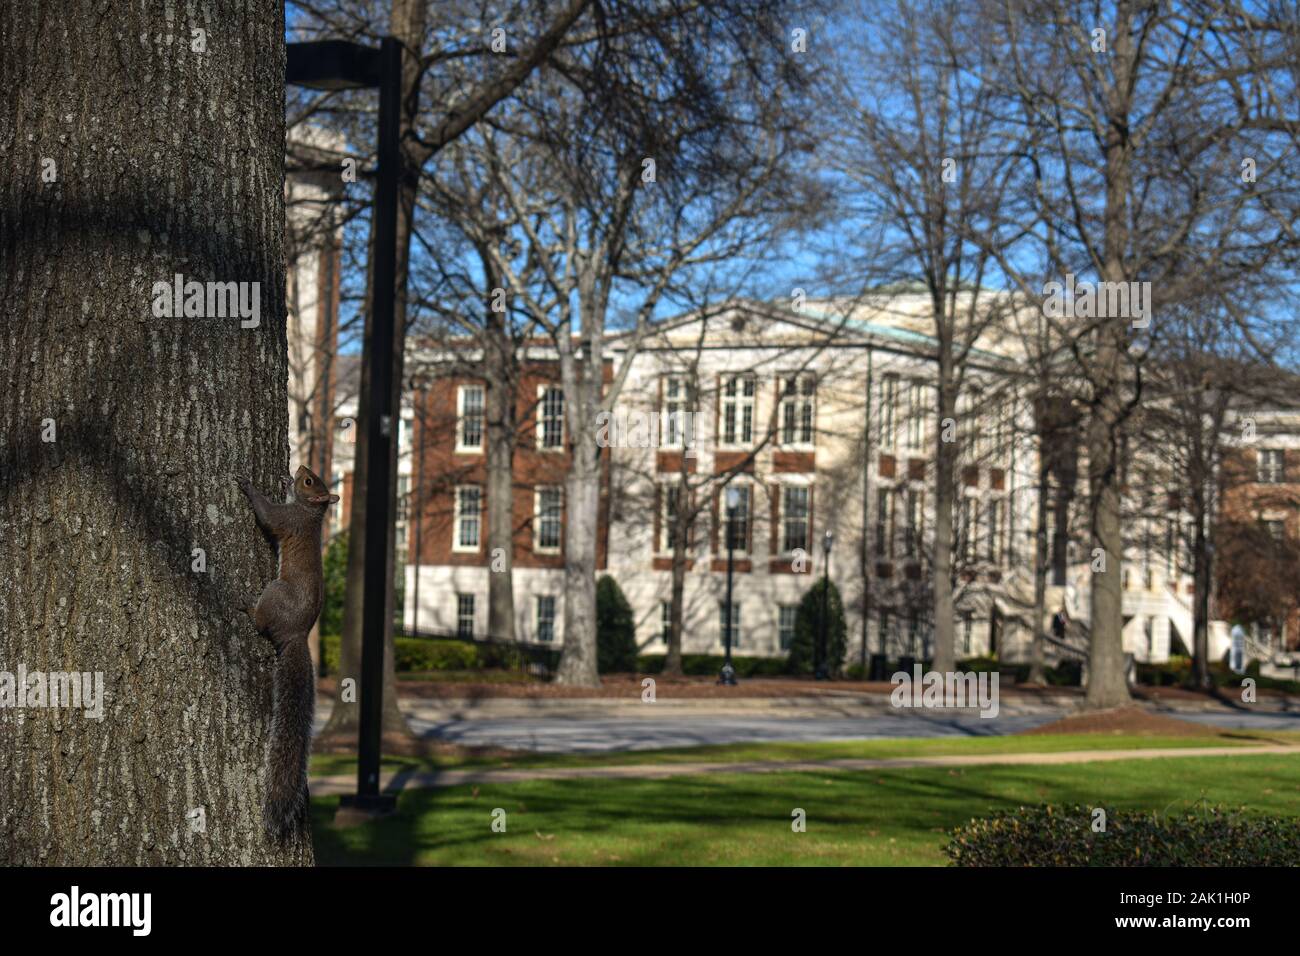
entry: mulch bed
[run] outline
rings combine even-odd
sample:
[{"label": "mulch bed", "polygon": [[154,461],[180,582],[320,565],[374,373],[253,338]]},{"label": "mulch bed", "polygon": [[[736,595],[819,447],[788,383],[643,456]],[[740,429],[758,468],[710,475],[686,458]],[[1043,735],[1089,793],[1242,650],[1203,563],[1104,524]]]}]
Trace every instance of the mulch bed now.
[{"label": "mulch bed", "polygon": [[1204,736],[1222,733],[1219,728],[1182,720],[1151,712],[1139,706],[1128,706],[1070,716],[1035,728],[1017,732],[1023,735],[1047,735],[1092,733],[1122,735],[1177,736]]}]

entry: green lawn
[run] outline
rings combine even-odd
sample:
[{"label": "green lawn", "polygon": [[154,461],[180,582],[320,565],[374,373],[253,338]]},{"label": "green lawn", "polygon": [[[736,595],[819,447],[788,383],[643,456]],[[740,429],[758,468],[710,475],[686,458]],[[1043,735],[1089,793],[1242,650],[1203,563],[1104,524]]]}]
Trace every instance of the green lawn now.
[{"label": "green lawn", "polygon": [[[1100,764],[932,768],[861,772],[715,774],[660,780],[599,780],[543,781],[403,793],[396,816],[356,828],[337,830],[330,825],[338,798],[313,799],[316,854],[318,864],[471,865],[729,865],[943,865],[944,830],[990,810],[1026,803],[1066,803],[1167,812],[1202,801],[1280,815],[1296,815],[1300,802],[1300,761],[1292,755],[1246,755],[1123,761]],[[492,810],[499,807],[507,811],[507,833],[491,832]],[[807,811],[807,833],[791,832],[792,809]],[[1053,738],[1028,738],[1045,750]],[[919,741],[880,741],[872,744],[917,745]],[[1021,738],[999,738],[1020,748]],[[961,741],[988,747],[993,742]]]},{"label": "green lawn", "polygon": [[[413,758],[385,755],[382,766],[385,771],[439,769],[454,767],[579,767],[707,761],[728,762],[889,758],[962,754],[1043,753],[1078,750],[1193,747],[1285,743],[1300,744],[1300,732],[1253,732],[1241,731],[1195,737],[1091,734],[880,739],[806,743],[737,744],[595,754],[531,754],[509,759],[493,758]],[[312,776],[356,775],[356,760],[351,755],[313,755],[309,769]]]}]

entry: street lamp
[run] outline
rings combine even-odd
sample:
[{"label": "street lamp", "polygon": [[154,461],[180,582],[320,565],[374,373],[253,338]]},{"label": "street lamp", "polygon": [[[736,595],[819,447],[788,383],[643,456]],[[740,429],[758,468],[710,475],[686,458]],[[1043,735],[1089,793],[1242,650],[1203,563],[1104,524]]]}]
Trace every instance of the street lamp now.
[{"label": "street lamp", "polygon": [[365,569],[362,614],[363,627],[357,793],[342,796],[339,807],[374,815],[395,811],[395,797],[378,792],[383,708],[383,669],[386,599],[388,534],[389,524],[390,444],[396,437],[392,406],[392,379],[396,285],[397,205],[400,158],[399,117],[401,86],[401,46],[394,37],[383,37],[379,49],[341,39],[287,44],[286,83],[317,89],[332,90],[373,87],[379,89],[378,164],[372,221],[373,263],[369,335],[371,345],[366,423],[367,453],[366,513],[364,544],[368,558]]},{"label": "street lamp", "polygon": [[823,544],[824,561],[823,566],[824,571],[821,614],[820,616],[818,641],[816,650],[815,679],[820,680],[825,680],[829,679],[827,644],[828,620],[829,568],[830,555],[833,542],[833,531],[827,530],[824,535]]},{"label": "street lamp", "polygon": [[733,586],[735,531],[736,516],[740,506],[742,492],[738,487],[730,486],[726,489],[727,539],[727,580],[724,616],[726,627],[724,638],[725,642],[725,659],[720,674],[718,683],[729,686],[736,686],[735,670],[732,661],[733,603]]}]

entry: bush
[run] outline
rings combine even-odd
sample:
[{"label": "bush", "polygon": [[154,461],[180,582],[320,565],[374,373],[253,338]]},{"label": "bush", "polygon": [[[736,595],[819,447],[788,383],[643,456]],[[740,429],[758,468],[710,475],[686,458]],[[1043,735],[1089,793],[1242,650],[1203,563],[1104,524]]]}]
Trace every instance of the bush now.
[{"label": "bush", "polygon": [[599,673],[632,672],[637,668],[637,649],[635,637],[635,622],[632,608],[615,580],[608,574],[598,580],[596,591],[597,641],[597,663]]},{"label": "bush", "polygon": [[1105,832],[1092,832],[1092,808],[1081,806],[1055,806],[1021,807],[972,821],[951,831],[952,842],[943,849],[955,866],[1170,866],[1300,866],[1300,824],[1291,819],[1263,817],[1214,807],[1163,818],[1153,813],[1116,810],[1107,812]]},{"label": "bush", "polygon": [[346,593],[346,583],[348,556],[348,531],[343,531],[334,538],[327,548],[323,559],[324,581],[324,599],[319,621],[321,634],[341,634],[343,619],[343,612]]},{"label": "bush", "polygon": [[[550,672],[557,666],[559,651],[488,644],[463,641],[400,637],[394,637],[395,648],[395,669],[399,672],[427,672],[489,669],[520,670],[530,663],[543,663]],[[340,636],[336,634],[323,635],[322,644],[326,673],[337,674],[340,664]]]},{"label": "bush", "polygon": [[[814,672],[815,646],[820,630],[824,588],[828,583],[824,577],[815,583],[805,594],[798,607],[793,640],[790,648],[786,671],[791,674],[810,674]],[[846,649],[846,627],[842,603],[837,587],[830,581],[827,596],[828,627],[827,632],[827,671],[834,676],[840,672]]]},{"label": "bush", "polygon": [[[744,678],[781,676],[785,673],[786,660],[779,658],[737,657],[733,655],[732,662],[737,677]],[[684,654],[682,658],[683,674],[690,676],[718,676],[725,658],[721,655]],[[657,674],[662,672],[665,659],[663,654],[641,655],[637,660],[637,673]]]}]

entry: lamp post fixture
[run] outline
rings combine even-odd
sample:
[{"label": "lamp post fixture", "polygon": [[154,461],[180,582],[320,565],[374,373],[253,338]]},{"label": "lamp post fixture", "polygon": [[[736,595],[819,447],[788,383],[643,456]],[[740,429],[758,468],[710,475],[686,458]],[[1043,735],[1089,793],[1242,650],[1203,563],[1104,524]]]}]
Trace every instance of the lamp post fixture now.
[{"label": "lamp post fixture", "polygon": [[391,390],[394,344],[397,206],[400,157],[399,120],[401,85],[401,46],[394,37],[384,37],[378,49],[342,39],[287,44],[286,83],[317,89],[377,88],[379,92],[378,163],[372,220],[373,276],[369,322],[371,344],[368,404],[366,423],[368,477],[365,492],[365,547],[367,556],[362,607],[363,627],[357,793],[341,797],[340,807],[372,816],[394,811],[396,797],[378,792],[383,708],[383,668],[387,575],[384,554],[388,547],[390,463],[390,448],[397,435],[393,413]]},{"label": "lamp post fixture", "polygon": [[735,670],[732,661],[733,601],[733,585],[735,530],[735,521],[741,498],[740,489],[730,485],[726,490],[727,538],[727,574],[726,601],[724,615],[726,626],[724,637],[725,645],[725,660],[717,683],[728,686],[736,686]]},{"label": "lamp post fixture", "polygon": [[824,556],[823,571],[822,607],[819,622],[819,632],[816,650],[815,679],[820,680],[829,680],[827,639],[828,629],[829,560],[833,542],[833,532],[827,529],[823,541],[823,552]]}]

